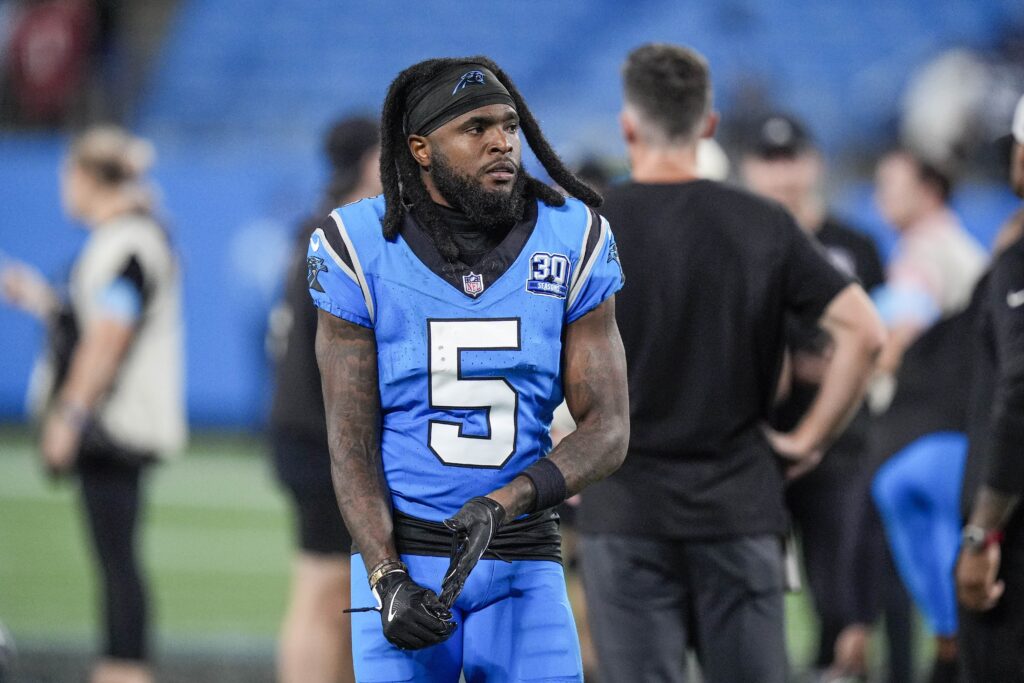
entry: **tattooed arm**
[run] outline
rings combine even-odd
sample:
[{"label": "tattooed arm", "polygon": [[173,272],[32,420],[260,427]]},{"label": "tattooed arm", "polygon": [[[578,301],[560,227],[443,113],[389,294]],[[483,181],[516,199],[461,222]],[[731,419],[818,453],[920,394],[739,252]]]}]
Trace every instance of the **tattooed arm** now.
[{"label": "tattooed arm", "polygon": [[[629,436],[629,414],[625,356],[615,317],[613,297],[567,327],[563,355],[563,383],[567,405],[577,425],[577,430],[561,441],[547,457],[558,467],[565,479],[568,496],[573,495],[614,472],[624,460]],[[505,508],[507,519],[513,519],[531,508],[535,494],[533,485],[527,477],[519,476],[504,487],[487,495]]]},{"label": "tattooed arm", "polygon": [[368,571],[384,559],[398,557],[393,537],[393,524],[389,491],[384,477],[381,459],[381,416],[375,336],[372,330],[346,321],[319,310],[315,348],[322,381],[333,481],[340,510]]}]

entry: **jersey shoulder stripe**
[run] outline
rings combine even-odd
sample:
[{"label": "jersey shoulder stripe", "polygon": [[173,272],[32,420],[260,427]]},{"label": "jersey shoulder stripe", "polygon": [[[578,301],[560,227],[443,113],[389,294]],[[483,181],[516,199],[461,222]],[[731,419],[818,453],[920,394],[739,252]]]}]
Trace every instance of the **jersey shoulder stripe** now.
[{"label": "jersey shoulder stripe", "polygon": [[580,256],[575,268],[575,273],[566,304],[568,308],[572,306],[580,294],[603,249],[608,237],[610,230],[607,220],[592,210],[588,210],[588,219],[580,249]]},{"label": "jersey shoulder stripe", "polygon": [[355,273],[352,259],[347,246],[341,237],[340,233],[337,229],[337,225],[331,215],[314,229],[310,236],[310,249],[315,252],[324,252],[345,275],[358,284],[358,280]]},{"label": "jersey shoulder stripe", "polygon": [[382,195],[352,203],[334,210],[330,215],[331,230],[336,240],[332,244],[338,243],[344,249],[339,251],[339,256],[344,252],[347,257],[346,264],[350,272],[347,273],[360,288],[371,323],[376,320],[374,299],[369,285],[366,272],[366,264],[372,259],[384,240],[381,228],[381,219],[384,208],[384,201]]},{"label": "jersey shoulder stripe", "polygon": [[358,254],[347,231],[345,223],[339,211],[335,210],[330,214],[335,224],[337,231],[351,258],[351,271],[362,292],[371,324],[375,321],[374,304]]}]

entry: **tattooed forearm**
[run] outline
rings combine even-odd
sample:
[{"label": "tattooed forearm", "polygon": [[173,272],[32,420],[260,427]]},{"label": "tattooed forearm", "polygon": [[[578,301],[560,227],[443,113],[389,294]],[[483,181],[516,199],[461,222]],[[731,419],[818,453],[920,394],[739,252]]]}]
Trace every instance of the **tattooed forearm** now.
[{"label": "tattooed forearm", "polygon": [[577,493],[587,486],[608,476],[620,466],[625,457],[629,434],[629,414],[625,356],[614,313],[614,297],[570,326],[566,339],[565,354],[564,389],[567,405],[577,424],[577,430],[565,438],[549,455],[565,476],[569,495]]},{"label": "tattooed forearm", "polygon": [[320,370],[326,414],[328,438],[332,467],[332,478],[340,510],[368,569],[384,559],[397,557],[394,541],[390,497],[383,473],[381,458],[381,420],[376,345],[373,331],[337,318],[319,310],[316,340],[316,354]]},{"label": "tattooed forearm", "polygon": [[[614,472],[624,460],[629,437],[629,415],[625,357],[614,314],[614,301],[613,297],[571,325],[566,334],[563,378],[564,392],[568,407],[577,424],[577,429],[563,440],[547,457],[559,467],[565,478],[568,494],[573,495]],[[534,494],[533,486],[525,476],[519,476],[506,486],[490,495],[505,507],[510,519],[532,508]]]}]

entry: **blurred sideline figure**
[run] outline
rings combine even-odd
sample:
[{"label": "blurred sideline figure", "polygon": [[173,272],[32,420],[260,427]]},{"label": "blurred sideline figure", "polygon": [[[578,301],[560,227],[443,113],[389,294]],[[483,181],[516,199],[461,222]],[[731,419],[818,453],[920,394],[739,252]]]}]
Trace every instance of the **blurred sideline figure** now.
[{"label": "blurred sideline figure", "polygon": [[[833,677],[864,674],[863,652],[835,653],[837,640],[842,630],[863,620],[857,603],[861,593],[855,559],[859,546],[861,507],[868,504],[866,454],[869,426],[868,412],[862,407],[816,469],[787,485],[786,502],[799,533],[806,575],[821,628],[815,667]],[[834,267],[854,278],[869,292],[884,282],[883,264],[872,241],[830,214],[823,196],[824,162],[804,124],[792,117],[773,113],[757,123],[742,159],[741,173],[750,190],[781,203],[793,216],[800,227],[820,242]],[[785,431],[794,427],[812,404],[832,352],[831,338],[815,321],[805,325],[792,315],[785,326],[791,373],[788,395],[776,409],[772,427]]]},{"label": "blurred sideline figure", "polygon": [[31,268],[23,264],[6,265],[1,276],[4,298],[45,322],[51,329],[50,361],[38,386],[44,414],[40,449],[46,467],[53,477],[77,472],[102,585],[104,640],[103,657],[92,670],[92,683],[143,683],[153,680],[149,664],[147,590],[137,552],[137,528],[143,505],[142,482],[147,465],[184,447],[186,432],[183,396],[182,329],[179,268],[167,235],[153,217],[153,198],[144,177],[154,158],[151,144],[114,127],[91,129],[75,140],[61,170],[62,201],[67,214],[91,231],[73,266],[66,301]]},{"label": "blurred sideline figure", "polygon": [[[297,527],[298,552],[294,562],[291,595],[280,638],[278,672],[281,683],[336,683],[353,680],[350,617],[342,612],[350,606],[349,591],[351,538],[339,511],[332,484],[324,406],[314,348],[317,320],[316,310],[309,300],[307,252],[310,234],[316,227],[316,219],[308,220],[298,229],[282,302],[275,308],[271,320],[271,348],[276,356],[276,383],[270,420],[272,452],[277,477],[292,499]],[[333,173],[318,211],[313,215],[320,216],[335,208],[380,193],[378,125],[373,120],[349,117],[334,124],[325,139],[325,151]]]},{"label": "blurred sideline figure", "polygon": [[[972,358],[965,341],[973,338],[980,315],[979,304],[983,297],[976,293],[967,309],[933,325],[907,349],[896,375],[896,390],[890,407],[875,420],[873,451],[884,460],[872,482],[872,496],[882,520],[891,555],[875,552],[880,584],[890,586],[892,562],[900,579],[924,616],[929,628],[936,638],[936,655],[930,681],[956,681],[956,647],[957,619],[952,570],[959,539],[960,518],[958,501],[967,446],[966,427],[968,399],[965,383],[972,373]],[[893,595],[886,596],[887,620],[894,619]],[[902,635],[890,644],[902,648]],[[976,290],[983,291],[984,278]]]},{"label": "blurred sideline figure", "polygon": [[[622,291],[617,316],[629,366],[630,436],[628,456],[619,471],[583,492],[580,513],[585,587],[603,683],[687,680],[686,646],[693,645],[707,683],[773,683],[787,680],[783,598],[784,479],[810,471],[859,405],[884,331],[863,289],[835,268],[781,207],[721,183],[697,178],[697,141],[713,134],[718,118],[711,108],[711,86],[706,59],[690,49],[666,44],[647,44],[631,52],[623,69],[624,101],[621,123],[631,162],[632,182],[609,189],[604,206],[608,218],[620,228],[619,255],[633,280]],[[834,338],[835,352],[812,407],[792,432],[778,433],[765,428],[783,356],[784,324],[787,313],[809,322],[819,320]]]},{"label": "blurred sideline figure", "polygon": [[[990,274],[985,322],[976,372],[969,429],[970,445],[962,499],[968,522],[963,528],[956,577],[959,599],[965,610],[961,612],[962,680],[970,683],[992,681],[1024,682],[1024,517],[1018,504],[1024,489],[1024,302],[1024,241],[1020,237],[1021,211],[1012,219],[1016,229],[1015,239],[999,254]],[[1014,118],[1011,186],[1016,194],[1024,199],[1024,98],[1020,98]]]},{"label": "blurred sideline figure", "polygon": [[883,218],[898,231],[899,239],[889,264],[886,285],[875,297],[879,311],[889,330],[889,336],[878,365],[879,375],[885,378],[872,389],[872,408],[882,413],[892,394],[891,378],[899,366],[903,353],[923,331],[936,321],[964,309],[987,262],[986,251],[967,231],[949,205],[953,185],[947,173],[905,150],[896,150],[885,155],[878,164],[876,174],[876,201]]},{"label": "blurred sideline figure", "polygon": [[[966,453],[966,440],[962,432],[963,409],[955,407],[959,393],[941,392],[900,406],[899,417],[880,417],[876,430],[875,457],[885,460],[872,482],[872,494],[882,520],[892,556],[903,582],[927,616],[937,640],[935,680],[949,680],[955,673],[957,627],[952,570],[957,544],[957,501]],[[904,357],[920,336],[939,321],[948,321],[968,306],[972,291],[986,264],[987,255],[949,207],[952,183],[946,174],[908,151],[900,150],[885,155],[878,164],[876,198],[880,212],[900,233],[885,285],[875,296],[891,336],[879,362],[879,377],[872,389],[872,406],[878,414],[885,413],[899,392],[896,376],[915,383],[914,372],[923,372],[928,380],[941,369],[920,363],[900,373]],[[957,336],[956,330],[969,329],[969,316],[965,322],[944,324],[942,334]],[[941,333],[920,349],[922,354],[931,353],[932,346],[941,345]],[[952,412],[950,419],[933,417]],[[967,356],[954,353],[950,361]]]}]

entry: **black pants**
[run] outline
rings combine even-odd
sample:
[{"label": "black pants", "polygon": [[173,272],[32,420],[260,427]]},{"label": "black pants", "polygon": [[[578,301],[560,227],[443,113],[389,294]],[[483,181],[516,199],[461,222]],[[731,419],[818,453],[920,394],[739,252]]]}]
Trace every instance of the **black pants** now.
[{"label": "black pants", "polygon": [[836,638],[844,628],[857,621],[858,613],[856,602],[858,598],[856,563],[862,525],[858,523],[863,461],[857,453],[830,452],[818,467],[788,487],[786,499],[800,538],[805,574],[820,625],[816,666],[823,669],[832,663]]},{"label": "black pants", "polygon": [[854,562],[856,578],[855,582],[857,623],[872,625],[883,619],[888,658],[882,680],[892,683],[901,683],[914,680],[914,627],[911,600],[900,579],[885,536],[881,520],[870,494],[870,487],[876,468],[871,467],[863,478],[861,488],[857,495],[858,505],[858,547]]},{"label": "black pants", "polygon": [[999,602],[991,611],[981,613],[960,609],[959,639],[961,664],[961,680],[965,683],[1015,683],[1024,682],[1024,533],[1019,533],[1008,539],[1003,548],[999,576],[1005,583],[1005,591]]},{"label": "black pants", "polygon": [[83,506],[99,572],[104,630],[104,657],[142,661],[147,659],[147,595],[138,557],[136,538],[141,505],[141,482],[144,465],[138,458],[127,457],[113,449],[90,446],[83,449],[77,465],[80,480]]},{"label": "black pants", "polygon": [[784,683],[788,674],[784,628],[782,543],[775,535],[749,536],[717,541],[682,541],[613,535],[584,535],[581,541],[584,583],[587,596],[588,613],[600,665],[602,683],[677,683],[686,680],[686,647],[695,648],[705,683]]}]

